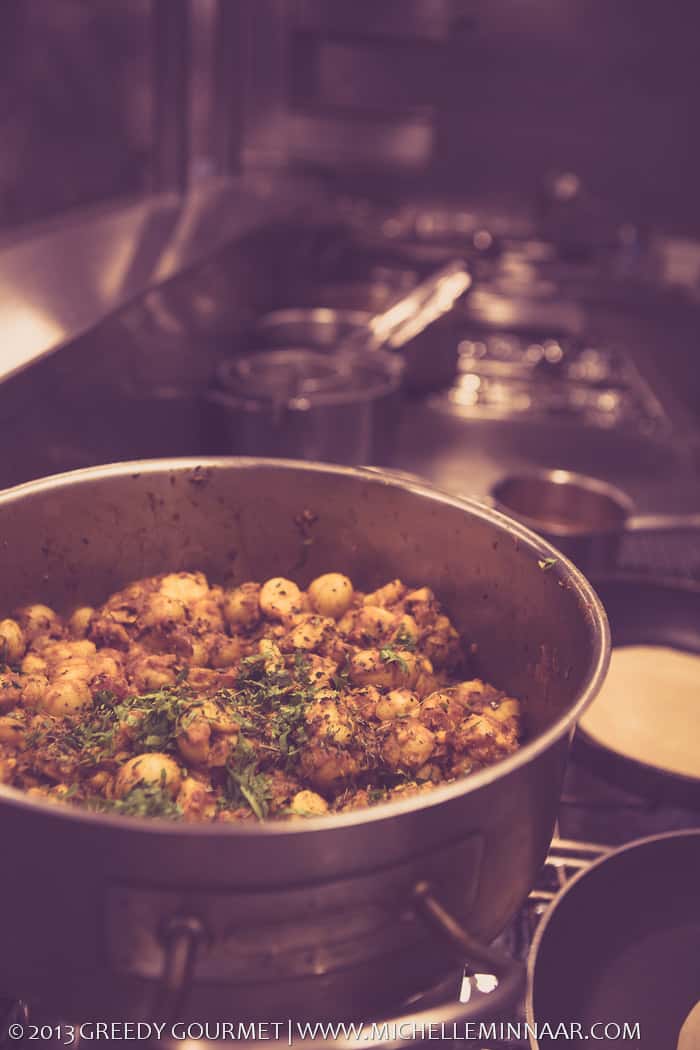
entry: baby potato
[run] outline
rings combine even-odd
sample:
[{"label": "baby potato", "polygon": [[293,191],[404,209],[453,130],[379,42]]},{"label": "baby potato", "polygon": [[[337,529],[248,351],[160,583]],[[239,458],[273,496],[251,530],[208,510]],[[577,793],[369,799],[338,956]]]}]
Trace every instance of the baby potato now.
[{"label": "baby potato", "polygon": [[295,618],[295,624],[286,640],[287,646],[293,649],[308,650],[318,649],[334,632],[335,624],[333,619],[326,616],[311,614],[303,614]]},{"label": "baby potato", "polygon": [[404,687],[410,689],[414,687],[420,696],[425,683],[421,679],[426,675],[432,675],[432,666],[429,661],[413,652],[405,650],[379,649],[358,650],[350,659],[349,673],[351,681],[357,685],[373,685],[390,689]]},{"label": "baby potato", "polygon": [[222,609],[225,620],[231,628],[251,629],[259,623],[261,616],[259,597],[261,590],[260,584],[253,582],[247,582],[232,590],[224,593]]},{"label": "baby potato", "polygon": [[508,722],[512,721],[517,722],[520,716],[520,704],[518,700],[509,697],[505,697],[500,702],[496,702],[488,705],[488,712],[490,716],[500,722]]},{"label": "baby potato", "polygon": [[296,793],[292,799],[290,805],[290,809],[295,815],[307,817],[319,816],[328,813],[329,809],[328,803],[322,796],[315,792],[308,789],[304,789]]},{"label": "baby potato", "polygon": [[139,693],[153,691],[175,683],[177,671],[177,657],[167,654],[153,654],[140,657],[133,661],[128,669],[131,682]]},{"label": "baby potato", "polygon": [[48,606],[41,604],[26,605],[17,611],[16,618],[22,629],[25,638],[29,643],[42,636],[58,637],[61,632],[61,622],[56,613]]},{"label": "baby potato", "polygon": [[22,681],[20,676],[10,672],[0,673],[0,712],[6,712],[12,710],[20,700],[22,695]]},{"label": "baby potato", "polygon": [[50,714],[57,717],[77,717],[85,712],[92,704],[92,697],[86,681],[81,678],[60,678],[49,684],[39,703],[40,708]]},{"label": "baby potato", "polygon": [[19,664],[25,652],[26,644],[22,629],[15,619],[8,618],[0,621],[0,663],[15,665]]},{"label": "baby potato", "polygon": [[339,746],[344,746],[351,742],[355,728],[354,723],[348,711],[340,704],[339,699],[323,698],[314,701],[308,706],[305,712],[305,719],[313,735],[316,739],[329,741]]},{"label": "baby potato", "polygon": [[158,589],[161,594],[168,598],[184,604],[195,603],[202,599],[206,599],[209,593],[209,586],[205,575],[200,572],[183,572],[166,574],[161,578]]},{"label": "baby potato", "polygon": [[184,814],[185,819],[196,820],[206,818],[208,810],[215,811],[214,800],[211,792],[203,783],[192,777],[187,777],[183,780],[177,796],[177,804]]},{"label": "baby potato", "polygon": [[209,636],[209,661],[214,668],[228,668],[235,664],[243,654],[243,646],[241,640],[236,636],[231,637],[223,633],[216,633]]},{"label": "baby potato", "polygon": [[397,618],[395,614],[380,606],[365,605],[359,609],[346,613],[339,622],[338,627],[340,632],[358,644],[368,645],[379,642],[388,637],[397,625]]},{"label": "baby potato", "polygon": [[67,624],[69,633],[72,638],[79,639],[85,638],[93,616],[95,612],[94,608],[87,606],[83,606],[75,609],[69,618]]},{"label": "baby potato", "polygon": [[212,728],[206,718],[194,716],[185,721],[177,737],[177,747],[184,759],[194,765],[205,765],[209,755]]},{"label": "baby potato", "polygon": [[276,577],[268,580],[262,585],[259,596],[259,602],[260,608],[264,615],[272,619],[282,620],[300,610],[301,591],[294,582],[282,577]]},{"label": "baby potato", "polygon": [[14,750],[19,750],[24,746],[25,740],[25,726],[15,717],[5,715],[0,717],[0,745],[11,748]]},{"label": "baby potato", "polygon": [[435,738],[433,733],[415,718],[409,717],[396,722],[391,732],[384,743],[383,752],[383,757],[387,765],[394,770],[398,770],[403,767],[413,770],[417,770],[425,764],[433,753],[435,746]]},{"label": "baby potato", "polygon": [[302,773],[309,782],[321,793],[327,793],[338,790],[359,773],[360,767],[356,756],[349,751],[330,745],[324,741],[312,741],[301,753],[300,765]]},{"label": "baby potato", "polygon": [[80,681],[87,682],[92,674],[92,666],[90,662],[82,659],[76,658],[58,664],[50,668],[50,678],[51,682],[58,681]]},{"label": "baby potato", "polygon": [[45,658],[37,653],[33,652],[29,652],[24,658],[21,663],[21,667],[22,673],[26,675],[33,674],[46,674],[48,671],[48,664]]},{"label": "baby potato", "polygon": [[189,606],[189,615],[191,622],[191,630],[198,633],[211,632],[223,632],[225,625],[224,617],[218,603],[208,595]]},{"label": "baby potato", "polygon": [[178,795],[182,782],[182,776],[179,766],[172,758],[165,754],[156,752],[152,752],[134,757],[125,762],[117,774],[114,786],[114,793],[117,798],[122,798],[139,785],[162,785],[173,799]]},{"label": "baby potato", "polygon": [[23,675],[21,681],[21,689],[22,701],[27,708],[37,709],[41,708],[44,695],[49,685],[49,681],[47,675],[37,674],[31,674],[27,675]]},{"label": "baby potato", "polygon": [[183,602],[162,593],[156,593],[148,596],[145,602],[139,620],[140,626],[145,629],[163,628],[167,629],[184,622],[186,618],[186,608]]},{"label": "baby potato", "polygon": [[278,646],[274,642],[267,638],[262,638],[258,644],[258,651],[265,661],[265,670],[267,674],[273,674],[282,672],[285,668],[284,658]]},{"label": "baby potato", "polygon": [[321,615],[336,620],[343,616],[350,606],[353,596],[353,584],[348,577],[339,573],[327,573],[314,579],[308,587],[308,594],[313,609]]},{"label": "baby potato", "polygon": [[417,716],[421,706],[418,697],[408,689],[395,689],[380,698],[375,707],[376,717],[383,721],[408,716]]}]

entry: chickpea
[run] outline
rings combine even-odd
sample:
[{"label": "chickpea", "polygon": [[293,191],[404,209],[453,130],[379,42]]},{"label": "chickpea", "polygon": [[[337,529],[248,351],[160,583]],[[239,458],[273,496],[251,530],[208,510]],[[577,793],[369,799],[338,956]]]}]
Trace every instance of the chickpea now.
[{"label": "chickpea", "polygon": [[376,715],[381,721],[400,718],[407,716],[417,716],[420,711],[420,702],[414,693],[406,689],[394,689],[384,696],[376,703]]},{"label": "chickpea", "polygon": [[328,573],[314,579],[308,587],[308,593],[313,609],[321,615],[337,620],[349,609],[353,596],[353,584],[348,577],[338,573]]},{"label": "chickpea", "polygon": [[52,715],[59,717],[77,717],[92,705],[92,699],[88,685],[83,679],[68,679],[60,679],[49,684],[40,702],[40,708]]},{"label": "chickpea", "polygon": [[19,664],[25,652],[26,645],[21,626],[14,620],[9,618],[0,621],[0,663],[15,665]]},{"label": "chickpea", "polygon": [[25,728],[21,722],[14,717],[8,716],[0,716],[0,744],[17,750],[21,749],[24,745],[25,741]]},{"label": "chickpea", "polygon": [[395,769],[406,767],[413,770],[417,770],[425,764],[432,755],[435,745],[435,738],[433,733],[412,716],[397,722],[384,744],[383,753],[384,760],[390,768]]},{"label": "chickpea", "polygon": [[329,807],[325,799],[319,793],[306,789],[300,791],[295,794],[291,801],[290,808],[295,815],[308,817],[324,815],[328,813]]},{"label": "chickpea", "polygon": [[94,608],[87,606],[83,606],[74,610],[68,621],[68,631],[72,638],[79,639],[85,638],[93,616],[95,612]]},{"label": "chickpea", "polygon": [[179,766],[169,755],[153,752],[133,757],[120,768],[115,781],[114,790],[117,798],[122,798],[139,785],[157,785],[162,784],[173,799],[177,796],[182,783],[182,776]]},{"label": "chickpea", "polygon": [[12,710],[20,700],[22,695],[22,684],[20,676],[16,675],[11,672],[0,673],[0,712],[4,712]]},{"label": "chickpea", "polygon": [[23,630],[25,638],[29,643],[42,636],[49,635],[55,637],[60,634],[60,621],[56,613],[50,607],[40,604],[36,604],[23,607],[17,611],[16,617]]},{"label": "chickpea", "polygon": [[298,611],[302,592],[294,582],[282,577],[270,578],[264,583],[260,591],[259,600],[260,608],[264,615],[273,619],[283,619]]},{"label": "chickpea", "polygon": [[231,591],[225,593],[223,600],[223,616],[230,627],[236,627],[246,629],[252,628],[260,622],[260,610],[259,597],[261,588],[259,584],[253,582],[243,583],[243,584]]}]

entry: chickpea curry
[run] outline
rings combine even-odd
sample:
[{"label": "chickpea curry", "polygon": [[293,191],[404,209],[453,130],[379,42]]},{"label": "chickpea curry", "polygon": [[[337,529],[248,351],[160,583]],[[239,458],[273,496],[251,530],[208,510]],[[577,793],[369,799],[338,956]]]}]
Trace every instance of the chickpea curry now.
[{"label": "chickpea curry", "polygon": [[332,572],[315,578],[304,592],[293,581],[279,577],[223,589],[198,572],[175,572],[138,581],[115,593],[100,608],[80,607],[64,619],[46,605],[28,605],[0,623],[0,782],[25,790],[30,795],[125,815],[219,822],[310,817],[346,811],[419,792],[478,770],[514,752],[520,742],[519,702],[480,680],[465,676],[468,651],[429,587],[410,588],[397,579],[368,594],[357,591],[347,576]]}]

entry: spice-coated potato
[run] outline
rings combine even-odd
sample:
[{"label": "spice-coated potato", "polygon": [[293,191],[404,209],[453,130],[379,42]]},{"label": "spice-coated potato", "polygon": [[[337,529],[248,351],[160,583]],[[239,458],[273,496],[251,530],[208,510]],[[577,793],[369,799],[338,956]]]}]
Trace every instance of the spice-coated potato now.
[{"label": "spice-coated potato", "polygon": [[349,609],[353,596],[353,583],[347,576],[337,573],[328,573],[314,579],[309,586],[308,593],[312,606],[317,613],[337,620]]}]

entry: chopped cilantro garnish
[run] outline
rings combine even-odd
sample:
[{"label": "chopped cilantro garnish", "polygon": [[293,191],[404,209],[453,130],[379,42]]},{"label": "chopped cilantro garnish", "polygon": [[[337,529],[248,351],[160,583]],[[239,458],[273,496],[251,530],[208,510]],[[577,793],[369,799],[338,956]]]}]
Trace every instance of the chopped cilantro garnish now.
[{"label": "chopped cilantro garnish", "polygon": [[409,669],[406,661],[401,653],[390,647],[387,647],[380,649],[380,659],[386,664],[397,664],[402,672],[402,673],[407,674]]}]

